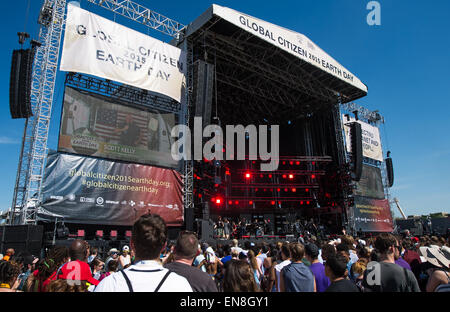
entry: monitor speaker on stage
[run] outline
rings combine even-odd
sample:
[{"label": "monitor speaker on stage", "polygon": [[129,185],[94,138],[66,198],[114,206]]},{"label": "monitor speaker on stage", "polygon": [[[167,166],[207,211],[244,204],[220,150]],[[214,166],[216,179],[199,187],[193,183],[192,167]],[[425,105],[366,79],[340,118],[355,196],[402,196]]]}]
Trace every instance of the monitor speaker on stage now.
[{"label": "monitor speaker on stage", "polygon": [[203,117],[203,126],[209,125],[211,123],[212,103],[213,94],[214,86],[214,65],[208,63],[200,60],[195,62],[194,71],[194,84],[195,106],[195,117]]},{"label": "monitor speaker on stage", "polygon": [[362,141],[362,131],[361,124],[357,122],[353,122],[350,127],[351,141],[352,151],[353,173],[352,178],[356,181],[360,180],[362,173],[363,158]]},{"label": "monitor speaker on stage", "polygon": [[13,52],[10,77],[10,110],[12,119],[23,118],[30,118],[33,114],[31,106],[32,71],[35,52],[35,48],[28,49],[14,50]]},{"label": "monitor speaker on stage", "polygon": [[394,182],[394,175],[392,158],[390,157],[389,156],[390,152],[389,151],[387,156],[388,156],[385,161],[386,163],[386,168],[388,180],[388,186],[389,188],[393,186]]}]

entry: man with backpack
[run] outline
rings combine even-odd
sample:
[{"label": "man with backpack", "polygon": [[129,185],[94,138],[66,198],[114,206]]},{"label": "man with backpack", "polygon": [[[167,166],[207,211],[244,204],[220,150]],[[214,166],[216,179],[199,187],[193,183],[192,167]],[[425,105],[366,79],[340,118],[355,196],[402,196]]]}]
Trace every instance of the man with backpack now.
[{"label": "man with backpack", "polygon": [[140,217],[135,223],[132,230],[131,244],[131,248],[135,253],[135,263],[127,268],[109,276],[102,280],[95,290],[96,292],[192,292],[192,289],[187,279],[163,267],[160,258],[161,251],[165,248],[167,237],[167,228],[165,222],[159,215],[153,214],[147,214]]}]

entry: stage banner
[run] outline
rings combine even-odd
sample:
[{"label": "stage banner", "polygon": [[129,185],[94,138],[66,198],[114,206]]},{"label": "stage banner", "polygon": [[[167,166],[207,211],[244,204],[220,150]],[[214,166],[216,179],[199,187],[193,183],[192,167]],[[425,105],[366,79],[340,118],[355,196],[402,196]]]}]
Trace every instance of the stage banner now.
[{"label": "stage banner", "polygon": [[383,154],[379,129],[369,124],[358,120],[358,121],[351,117],[349,119],[343,114],[343,121],[346,140],[347,144],[346,143],[347,152],[351,152],[350,126],[345,124],[351,123],[356,121],[361,124],[362,133],[363,156],[369,158],[383,162]]},{"label": "stage banner", "polygon": [[73,5],[68,4],[68,8],[60,71],[78,72],[97,76],[166,95],[180,102],[185,88],[186,54],[180,49],[89,12]]},{"label": "stage banner", "polygon": [[80,91],[67,87],[65,92],[60,131],[58,151],[106,158],[173,168],[177,168],[179,162],[173,159],[171,149],[173,139],[170,134],[176,122],[176,115],[172,113],[151,112],[115,103],[109,98]]},{"label": "stage banner", "polygon": [[120,163],[98,159],[58,153],[49,153],[42,189],[44,213],[38,215],[39,219],[53,221],[58,215],[63,217],[65,222],[72,223],[118,225],[130,226],[142,215],[149,212],[159,214],[169,226],[180,226],[183,222],[184,216],[181,175],[177,171],[142,165]]},{"label": "stage banner", "polygon": [[226,20],[238,27],[290,54],[347,83],[367,93],[368,89],[358,78],[329,55],[310,39],[304,35],[240,12],[234,10],[229,8],[213,4],[213,14]]},{"label": "stage banner", "polygon": [[362,174],[360,180],[356,182],[355,195],[367,197],[377,199],[384,199],[385,197],[382,179],[381,170],[380,168],[363,164]]},{"label": "stage banner", "polygon": [[355,205],[354,212],[355,228],[357,231],[370,232],[393,232],[393,222],[390,210],[389,200],[385,199],[381,200],[369,198],[361,196],[355,196]]}]

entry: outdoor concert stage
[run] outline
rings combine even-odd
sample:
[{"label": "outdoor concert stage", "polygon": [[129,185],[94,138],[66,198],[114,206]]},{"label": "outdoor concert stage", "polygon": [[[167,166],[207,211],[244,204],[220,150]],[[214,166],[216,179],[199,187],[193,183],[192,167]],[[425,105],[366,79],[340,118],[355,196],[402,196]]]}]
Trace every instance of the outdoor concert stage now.
[{"label": "outdoor concert stage", "polygon": [[[235,218],[244,217],[248,220],[271,220],[276,223],[276,234],[286,220],[293,221],[298,217],[305,219],[314,218],[339,230],[346,221],[346,212],[351,205],[348,199],[349,169],[346,165],[345,150],[339,105],[367,95],[367,87],[305,36],[227,8],[214,5],[187,27],[185,39],[194,65],[194,80],[193,105],[205,104],[210,106],[207,111],[194,110],[191,116],[199,116],[223,127],[227,125],[280,125],[279,168],[272,172],[260,172],[261,160],[251,160],[248,153],[244,161],[196,162],[194,170],[194,204],[196,218],[210,215],[215,221],[218,216]],[[223,149],[226,156],[236,151],[228,151],[226,144]],[[209,86],[213,89],[200,93]],[[209,100],[204,98],[211,92]]]},{"label": "outdoor concert stage", "polygon": [[[354,208],[352,179],[362,165],[362,156],[350,153],[348,148],[352,143],[345,137],[344,124],[350,127],[350,122],[343,120],[342,104],[348,103],[367,95],[367,87],[352,73],[340,64],[306,36],[228,8],[214,5],[178,33],[169,45],[157,43],[161,49],[175,49],[171,58],[155,52],[153,57],[172,71],[172,76],[184,76],[167,87],[171,94],[153,92],[132,83],[126,84],[129,73],[120,73],[112,55],[94,48],[89,56],[98,68],[111,72],[109,66],[115,66],[116,77],[80,70],[66,69],[65,92],[61,121],[58,151],[49,153],[42,186],[43,201],[29,210],[37,215],[36,221],[45,226],[46,242],[67,238],[66,225],[72,239],[77,237],[97,241],[128,241],[132,223],[141,215],[150,211],[162,215],[169,225],[172,238],[181,228],[211,233],[211,220],[217,220],[218,216],[253,221],[271,220],[274,225],[273,235],[289,235],[283,229],[283,224],[314,218],[316,223],[323,224],[337,233],[344,227],[350,230],[349,216]],[[271,161],[251,153],[247,142],[259,139],[249,129],[244,139],[247,146],[244,159],[236,161],[237,151],[226,144],[221,145],[223,160],[174,160],[171,156],[171,128],[176,125],[186,125],[195,133],[194,117],[202,117],[203,127],[213,124],[225,129],[227,125],[259,128],[268,125],[268,152],[279,146],[279,154],[272,158],[279,163],[275,171],[261,171],[261,164]],[[120,33],[125,41],[131,36],[144,45],[151,39],[126,28]],[[100,22],[100,17],[70,6],[73,16],[83,16]],[[75,31],[72,35],[82,47],[86,38],[93,41],[92,47],[100,43]],[[146,65],[142,54],[131,75]],[[150,57],[150,51],[136,45],[135,51]],[[112,21],[101,20],[105,29],[113,29]],[[274,126],[279,126],[279,137],[272,140]],[[136,135],[127,137],[120,134],[127,128]],[[74,65],[85,66],[85,59]],[[66,63],[72,62],[74,58],[65,58]],[[261,140],[257,145],[261,156]]]}]

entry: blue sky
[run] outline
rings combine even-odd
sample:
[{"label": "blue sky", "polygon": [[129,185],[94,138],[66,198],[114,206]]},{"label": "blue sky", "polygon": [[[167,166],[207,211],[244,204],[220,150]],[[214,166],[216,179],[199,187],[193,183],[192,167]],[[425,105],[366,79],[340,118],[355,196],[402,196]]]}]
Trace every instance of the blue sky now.
[{"label": "blue sky", "polygon": [[[379,110],[387,122],[382,129],[385,148],[391,150],[394,163],[395,183],[391,191],[392,197],[397,197],[407,215],[437,212],[450,212],[450,121],[450,80],[448,76],[450,68],[450,27],[448,17],[450,10],[450,0],[421,1],[393,0],[381,0],[381,26],[369,26],[366,21],[368,0],[272,1],[218,1],[217,3],[301,33],[308,37],[365,83],[369,89],[368,96],[356,102],[372,110]],[[25,30],[37,39],[38,33],[37,18],[42,0],[31,0],[28,18],[26,12],[28,0],[15,0],[2,3],[5,14],[0,22],[2,27],[3,39],[0,62],[0,93],[2,101],[0,108],[0,151],[1,155],[0,170],[2,177],[0,181],[0,210],[7,210],[11,204],[23,130],[24,120],[11,120],[9,109],[9,84],[11,50],[19,48],[16,32]],[[211,1],[162,1],[134,0],[143,5],[184,24],[190,23],[211,5]],[[63,91],[63,73],[59,73],[55,93],[53,112],[54,119],[51,124],[48,147],[56,150]],[[82,0],[81,6],[111,19],[113,15]],[[117,16],[116,21],[139,30],[144,29]],[[171,38],[156,31],[149,31],[151,36],[167,41]]]}]

